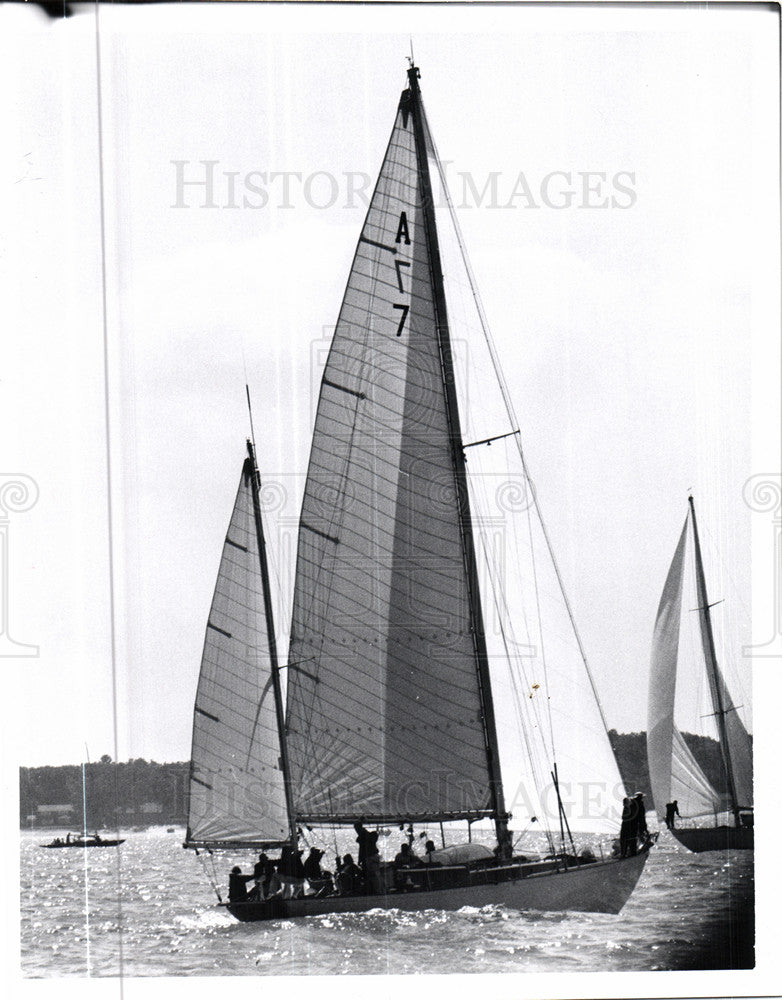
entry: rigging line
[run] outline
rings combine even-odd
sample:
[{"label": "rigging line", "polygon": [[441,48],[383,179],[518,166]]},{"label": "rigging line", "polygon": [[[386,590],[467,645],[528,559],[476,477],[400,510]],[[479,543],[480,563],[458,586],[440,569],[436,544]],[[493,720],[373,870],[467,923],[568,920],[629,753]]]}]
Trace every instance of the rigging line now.
[{"label": "rigging line", "polygon": [[[498,621],[508,664],[508,673],[514,698],[514,704],[518,721],[518,729],[522,736],[526,750],[536,791],[539,797],[539,789],[543,787],[543,782],[541,778],[541,766],[530,738],[528,727],[524,725],[524,714],[521,708],[523,702],[519,689],[516,674],[511,665],[511,658],[505,626],[506,620],[500,611],[498,615]],[[492,593],[496,604],[500,599],[507,613],[507,606],[500,587],[498,596],[497,579],[488,556],[487,547],[483,545],[484,558],[486,562],[492,587]],[[554,843],[550,832],[546,826],[544,831],[551,849],[554,850]],[[512,630],[512,622],[508,614],[507,623]],[[542,801],[538,803],[542,815],[544,815]],[[534,713],[537,714],[537,706]]]},{"label": "rigging line", "polygon": [[[476,284],[454,207],[450,195],[435,144],[424,112],[423,118],[426,131],[434,152],[446,201],[460,248],[483,332],[506,409],[513,428],[519,425],[489,327],[488,322]],[[526,462],[520,433],[516,438],[517,446],[534,504],[569,618],[573,629],[605,731],[608,736],[608,726],[594,680],[576,624],[543,516],[539,504],[535,487]]]},{"label": "rigging line", "polygon": [[544,631],[541,612],[540,593],[537,576],[537,569],[535,557],[535,549],[532,531],[531,510],[528,504],[527,509],[527,519],[530,544],[530,554],[533,578],[533,588],[535,596],[538,625],[538,633],[540,645],[540,653],[543,666],[544,681],[546,694],[546,702],[550,735],[552,760],[556,760],[556,752],[548,671],[548,663],[545,650]]},{"label": "rigging line", "polygon": [[[119,756],[117,650],[117,613],[114,583],[115,570],[113,488],[113,473],[111,449],[112,433],[107,288],[105,185],[103,118],[102,58],[100,24],[100,1],[96,0],[95,9],[96,111],[98,157],[101,311],[103,346],[104,414],[106,435],[107,529],[107,543],[109,603],[112,723],[115,761]],[[124,933],[121,895],[122,879],[121,852],[117,851],[115,856],[117,883],[116,903],[117,909],[119,990],[121,999],[124,994]],[[119,803],[119,772],[115,766],[115,799]]]},{"label": "rigging line", "polygon": [[[748,625],[751,621],[751,614],[742,597],[741,592],[729,571],[714,538],[710,532],[707,524],[701,522],[699,526],[701,535],[705,534],[709,542],[709,553],[712,564],[716,563],[719,568],[720,573],[726,575],[730,583],[733,593],[745,616],[744,623],[739,620],[740,616],[733,614],[732,619],[735,631]],[[725,633],[728,629],[723,629],[719,635],[722,655],[721,659],[731,665],[728,670],[732,684],[736,684],[745,701],[744,684],[738,670],[732,667],[733,658],[725,655]],[[724,620],[728,621],[730,612],[728,611]]]}]

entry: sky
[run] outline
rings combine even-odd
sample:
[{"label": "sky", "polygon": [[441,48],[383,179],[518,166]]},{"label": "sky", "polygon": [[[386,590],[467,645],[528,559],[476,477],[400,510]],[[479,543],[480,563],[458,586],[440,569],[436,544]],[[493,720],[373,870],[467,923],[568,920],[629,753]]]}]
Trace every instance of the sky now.
[{"label": "sky", "polygon": [[245,381],[251,389],[261,476],[279,500],[266,511],[283,634],[289,612],[296,523],[320,373],[371,188],[390,132],[412,41],[428,115],[520,423],[525,451],[609,726],[625,732],[645,729],[649,649],[656,608],[692,488],[700,519],[722,659],[751,713],[750,666],[754,664],[756,705],[773,691],[774,496],[778,497],[779,357],[776,20],[764,12],[499,8],[320,9],[230,7],[101,9],[98,75],[95,14],[84,9],[63,23],[22,8],[3,10],[3,134],[9,139],[3,182],[10,225],[0,266],[10,292],[0,306],[7,353],[2,375],[3,466],[34,481],[38,502],[8,516],[5,638],[37,649],[6,646],[4,666],[11,687],[3,749],[8,766],[76,763],[86,758],[187,760],[204,625],[248,433]]}]

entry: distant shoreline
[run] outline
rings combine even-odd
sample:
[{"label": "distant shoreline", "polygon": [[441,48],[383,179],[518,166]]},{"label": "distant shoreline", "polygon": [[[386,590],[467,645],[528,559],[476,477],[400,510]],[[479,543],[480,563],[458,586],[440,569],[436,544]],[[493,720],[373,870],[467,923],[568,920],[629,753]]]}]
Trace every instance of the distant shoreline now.
[{"label": "distant shoreline", "polygon": [[[39,829],[82,829],[84,825],[83,778],[86,785],[87,829],[125,829],[183,825],[187,822],[188,785],[190,764],[186,761],[160,763],[139,758],[116,763],[106,754],[98,761],[83,765],[62,765],[20,768],[20,830]],[[623,781],[629,792],[642,791],[650,804],[652,800],[646,753],[646,732],[620,733],[610,729],[609,735]],[[684,737],[700,766],[718,791],[725,787],[718,743],[713,738],[684,733]]]}]

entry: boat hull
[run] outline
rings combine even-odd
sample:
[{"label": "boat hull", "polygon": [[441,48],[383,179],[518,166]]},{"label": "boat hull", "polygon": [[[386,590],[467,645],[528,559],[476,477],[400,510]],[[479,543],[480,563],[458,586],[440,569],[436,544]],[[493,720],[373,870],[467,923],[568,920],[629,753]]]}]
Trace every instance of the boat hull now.
[{"label": "boat hull", "polygon": [[685,847],[692,852],[699,853],[714,851],[737,850],[754,850],[754,831],[752,827],[741,827],[721,826],[709,828],[675,828],[670,831],[675,838]]},{"label": "boat hull", "polygon": [[374,895],[303,897],[292,899],[273,898],[263,902],[231,902],[223,904],[236,919],[245,922],[275,919],[286,919],[332,913],[364,912],[373,909],[419,911],[427,909],[457,910],[465,906],[503,905],[518,909],[619,913],[638,882],[649,853],[648,848],[632,857],[603,861],[557,870],[534,871],[536,866],[515,865],[515,876],[501,882],[492,870],[472,873],[468,883],[451,887]]}]

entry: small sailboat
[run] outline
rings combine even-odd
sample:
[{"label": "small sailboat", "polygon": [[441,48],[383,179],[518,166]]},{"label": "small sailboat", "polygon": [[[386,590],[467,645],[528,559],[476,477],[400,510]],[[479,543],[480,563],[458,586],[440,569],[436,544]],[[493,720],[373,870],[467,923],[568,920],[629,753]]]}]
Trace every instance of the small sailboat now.
[{"label": "small sailboat", "polygon": [[[665,820],[669,807],[675,803],[684,826],[679,826],[674,815],[669,827],[674,837],[692,852],[749,849],[754,848],[752,747],[750,738],[729,692],[717,659],[694,503],[690,495],[688,511],[667,577],[657,613],[652,646],[647,737],[647,754],[655,808],[660,819]],[[689,680],[682,677],[683,658],[680,637],[687,565],[693,569],[696,607],[685,611],[697,612],[699,625],[696,643],[696,666],[707,679],[712,713],[717,730],[721,760],[721,789],[717,790],[699,765],[674,720],[677,685]],[[728,814],[730,821],[721,821],[720,815]]]},{"label": "small sailboat", "polygon": [[[289,864],[312,831],[404,830],[439,825],[444,845],[408,867],[402,880],[391,861],[379,862],[370,879],[302,895],[228,900],[228,910],[241,921],[387,908],[411,910],[504,904],[517,908],[619,912],[642,874],[650,843],[626,858],[600,846],[578,850],[572,833],[582,826],[617,837],[623,790],[596,693],[530,480],[506,386],[495,370],[503,417],[481,429],[496,413],[484,395],[470,418],[451,332],[437,215],[447,193],[421,99],[418,68],[411,64],[375,189],[360,236],[321,385],[299,527],[288,662],[278,658],[255,446],[248,445],[211,604],[195,704],[186,845],[199,851],[283,848]],[[547,848],[535,855],[510,828],[512,806],[519,827],[536,823]],[[496,556],[495,534],[517,524],[527,540]],[[519,465],[521,480],[498,479],[486,462],[509,457]],[[494,848],[471,838],[482,825],[493,824]],[[510,749],[505,746],[512,716],[523,723]],[[566,788],[583,791],[578,809],[565,801]],[[504,502],[498,518],[485,512],[496,495]],[[445,848],[445,827],[466,839]],[[521,565],[533,565],[525,580],[516,579]],[[478,301],[469,271],[470,300]]]},{"label": "small sailboat", "polygon": [[51,842],[39,846],[49,849],[109,847],[115,847],[120,845],[125,842],[124,839],[109,839],[103,838],[97,833],[91,836],[79,835],[67,835],[66,839],[56,838]]}]

